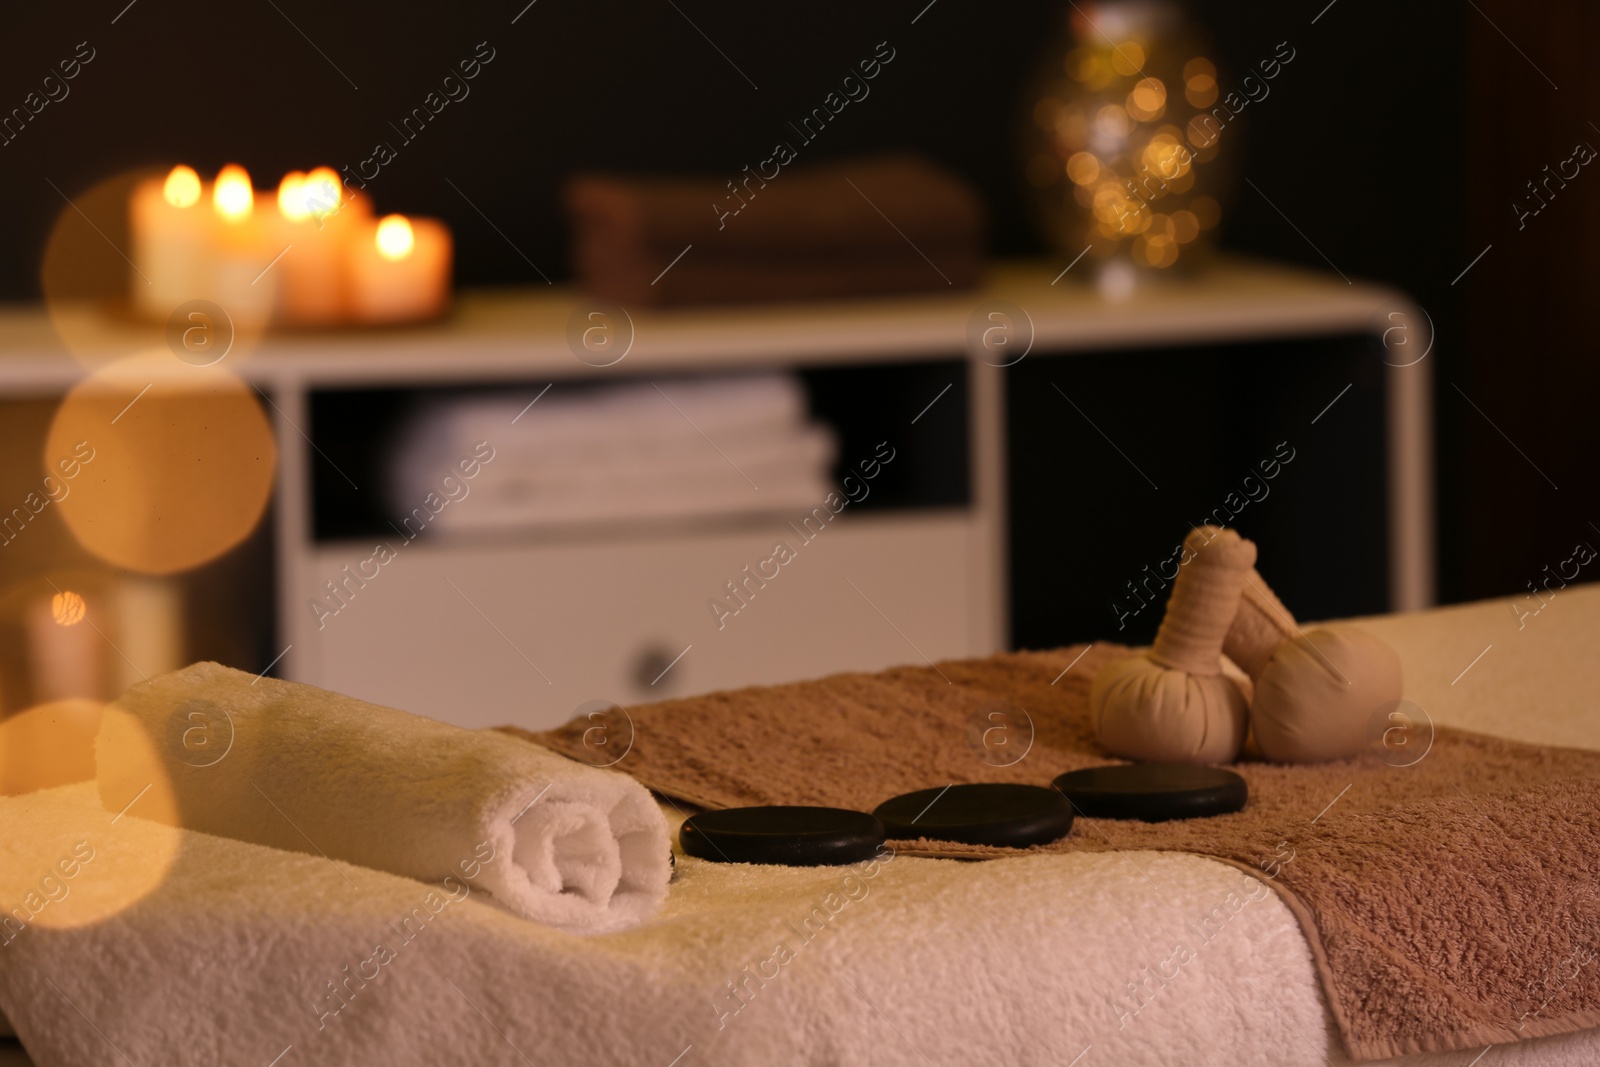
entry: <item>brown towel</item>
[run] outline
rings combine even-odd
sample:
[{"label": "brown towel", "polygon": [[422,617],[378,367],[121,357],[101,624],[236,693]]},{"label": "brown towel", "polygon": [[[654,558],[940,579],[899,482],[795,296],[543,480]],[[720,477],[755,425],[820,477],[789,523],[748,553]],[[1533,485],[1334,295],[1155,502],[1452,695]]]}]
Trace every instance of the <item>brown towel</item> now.
[{"label": "brown towel", "polygon": [[[1160,824],[1080,819],[1071,836],[1044,849],[1151,849],[1188,851],[1234,863],[1275,886],[1302,923],[1345,1046],[1356,1060],[1468,1048],[1600,1026],[1600,753],[1522,744],[1458,731],[1437,730],[1421,760],[1376,751],[1333,763],[1292,766],[1245,761],[1233,766],[1250,784],[1251,801],[1234,815]],[[632,748],[617,766],[657,791],[706,807],[777,803],[834,805],[868,811],[892,795],[949,782],[1004,781],[1045,784],[1064,771],[1113,761],[1095,742],[1088,714],[1089,683],[1101,665],[1129,650],[1098,645],[964,661],[713,694],[630,709]],[[518,733],[578,759],[608,761],[583,745],[587,720],[541,734]],[[1008,852],[918,840],[906,845],[914,853],[984,857]],[[1427,746],[1427,731],[1411,731],[1407,744]]]},{"label": "brown towel", "polygon": [[765,179],[751,171],[720,178],[636,178],[582,174],[568,181],[565,197],[574,232],[574,264],[583,288],[595,296],[629,305],[777,300],[971,288],[977,283],[982,261],[985,215],[977,195],[958,178],[915,156],[887,156],[810,166],[791,164]]}]

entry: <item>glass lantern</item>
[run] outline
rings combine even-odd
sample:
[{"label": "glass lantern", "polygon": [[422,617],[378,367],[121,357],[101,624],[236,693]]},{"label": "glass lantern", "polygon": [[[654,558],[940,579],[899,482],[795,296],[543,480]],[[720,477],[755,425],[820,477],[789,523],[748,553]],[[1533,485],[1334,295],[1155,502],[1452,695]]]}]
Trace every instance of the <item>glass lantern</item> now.
[{"label": "glass lantern", "polygon": [[1140,275],[1183,271],[1201,265],[1214,239],[1222,213],[1217,194],[1225,176],[1218,162],[1223,129],[1230,117],[1221,106],[1217,68],[1206,53],[1205,38],[1176,5],[1145,0],[1071,4],[1062,35],[1050,48],[1028,98],[1030,113],[1024,145],[1026,175],[1045,236],[1064,258],[1082,261],[1112,295],[1129,289]]}]

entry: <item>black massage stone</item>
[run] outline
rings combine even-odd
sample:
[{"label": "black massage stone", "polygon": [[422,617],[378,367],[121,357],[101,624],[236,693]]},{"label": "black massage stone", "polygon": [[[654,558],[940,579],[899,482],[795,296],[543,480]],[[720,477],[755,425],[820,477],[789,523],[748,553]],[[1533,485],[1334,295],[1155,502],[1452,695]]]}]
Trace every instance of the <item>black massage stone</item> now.
[{"label": "black massage stone", "polygon": [[1153,822],[1227,814],[1241,809],[1249,798],[1246,782],[1238,774],[1220,768],[1170,763],[1136,763],[1095,767],[1065,773],[1054,779],[1054,787],[1069,799],[1081,815],[1094,818],[1131,819]]},{"label": "black massage stone", "polygon": [[885,840],[885,828],[875,816],[857,811],[825,807],[789,806],[759,806],[708,811],[693,815],[680,826],[679,841],[686,854],[709,861],[802,866],[842,865],[871,859]]},{"label": "black massage stone", "polygon": [[1069,834],[1073,821],[1072,807],[1061,794],[1050,788],[1024,784],[984,783],[954,785],[917,791],[892,798],[874,809],[892,839],[924,838],[978,845],[1024,848],[1057,840]]}]

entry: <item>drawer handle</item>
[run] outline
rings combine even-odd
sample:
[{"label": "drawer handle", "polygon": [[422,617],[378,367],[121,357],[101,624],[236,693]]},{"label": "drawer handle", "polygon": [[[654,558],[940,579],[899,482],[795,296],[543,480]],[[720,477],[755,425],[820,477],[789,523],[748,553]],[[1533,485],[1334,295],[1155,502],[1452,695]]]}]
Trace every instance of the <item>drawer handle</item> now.
[{"label": "drawer handle", "polygon": [[663,676],[674,663],[675,652],[658,645],[651,645],[642,650],[635,656],[632,677],[636,686],[642,690],[659,690],[670,683]]}]

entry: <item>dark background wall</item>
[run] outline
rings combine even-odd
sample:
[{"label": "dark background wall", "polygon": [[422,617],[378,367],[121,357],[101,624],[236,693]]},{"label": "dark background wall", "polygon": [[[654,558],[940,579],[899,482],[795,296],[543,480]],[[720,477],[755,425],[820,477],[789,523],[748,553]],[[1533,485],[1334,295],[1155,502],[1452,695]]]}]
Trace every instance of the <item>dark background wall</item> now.
[{"label": "dark background wall", "polygon": [[[1041,252],[1025,214],[1012,144],[1019,88],[1068,9],[1057,0],[978,5],[960,0],[753,5],[722,0],[548,0],[442,5],[405,1],[359,7],[262,0],[223,5],[186,0],[111,0],[90,5],[11,7],[0,20],[0,111],[13,107],[84,40],[96,57],[0,156],[0,299],[36,296],[39,253],[62,199],[122,169],[186,159],[204,171],[237,160],[266,182],[294,166],[358,164],[380,139],[400,147],[371,188],[380,209],[444,216],[457,233],[460,283],[527,283],[568,275],[558,190],[562,176],[581,167],[730,173],[763,157],[791,117],[812,107],[853,63],[886,39],[898,54],[871,89],[812,145],[813,159],[887,148],[916,148],[970,178],[989,200],[999,254]],[[1509,206],[1522,182],[1569,155],[1573,140],[1600,141],[1587,119],[1597,78],[1585,53],[1600,16],[1574,3],[1379,4],[1369,0],[1285,4],[1201,0],[1190,11],[1212,30],[1223,69],[1246,69],[1287,40],[1298,56],[1245,116],[1233,144],[1241,168],[1303,233],[1243,184],[1225,216],[1225,244],[1235,249],[1392,283],[1409,291],[1436,322],[1443,597],[1453,599],[1511,593],[1567,552],[1600,513],[1595,507],[1594,340],[1580,318],[1592,280],[1600,178],[1585,173],[1520,234]],[[413,143],[401,145],[390,127],[484,41],[495,51],[465,100],[450,105]],[[1489,243],[1495,247],[1457,285],[1451,281]]]},{"label": "dark background wall", "polygon": [[[1467,104],[1471,128],[1463,160],[1469,210],[1470,255],[1489,249],[1467,277],[1468,358],[1455,363],[1440,402],[1465,421],[1444,460],[1465,503],[1452,536],[1455,556],[1470,579],[1469,591],[1512,589],[1526,596],[1529,582],[1543,585],[1581,540],[1600,549],[1600,423],[1594,408],[1600,393],[1600,364],[1594,315],[1600,266],[1600,159],[1581,167],[1577,178],[1544,187],[1546,165],[1556,171],[1581,141],[1591,153],[1600,150],[1600,76],[1591,51],[1600,31],[1600,10],[1589,4],[1516,3],[1498,0],[1483,7],[1494,23],[1473,16],[1469,53],[1472,78]],[[1538,207],[1526,184],[1536,180],[1547,206],[1519,221],[1519,211]],[[1578,578],[1596,580],[1593,563]]]}]

